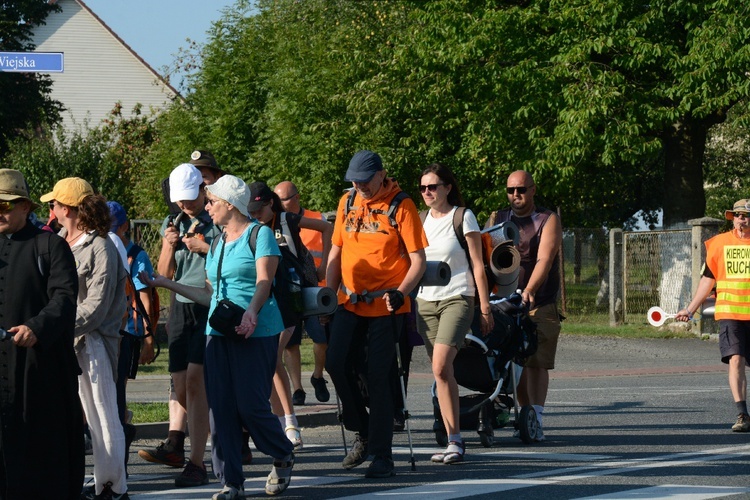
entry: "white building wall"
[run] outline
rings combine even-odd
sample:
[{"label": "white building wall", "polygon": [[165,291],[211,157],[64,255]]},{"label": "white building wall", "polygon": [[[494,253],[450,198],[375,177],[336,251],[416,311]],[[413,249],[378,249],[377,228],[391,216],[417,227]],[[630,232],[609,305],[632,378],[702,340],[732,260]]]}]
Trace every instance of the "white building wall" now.
[{"label": "white building wall", "polygon": [[49,75],[53,82],[52,97],[61,102],[67,109],[63,114],[65,128],[80,127],[87,118],[90,126],[95,127],[106,117],[118,101],[122,103],[123,116],[129,117],[134,106],[137,102],[143,105],[143,112],[147,113],[151,108],[163,109],[177,93],[164,83],[156,73],[125,44],[112,33],[103,23],[76,0],[58,0],[57,4],[62,8],[62,12],[49,14],[47,24],[36,28],[34,39],[38,52],[64,52],[64,72]]}]

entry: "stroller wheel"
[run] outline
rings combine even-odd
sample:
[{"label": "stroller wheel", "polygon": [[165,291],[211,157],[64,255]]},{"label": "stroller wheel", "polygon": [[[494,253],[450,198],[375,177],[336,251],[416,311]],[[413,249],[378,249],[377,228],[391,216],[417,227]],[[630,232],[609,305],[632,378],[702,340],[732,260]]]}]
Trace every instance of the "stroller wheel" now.
[{"label": "stroller wheel", "polygon": [[494,436],[491,429],[488,431],[479,431],[478,434],[482,445],[487,448],[491,447],[494,443]]},{"label": "stroller wheel", "polygon": [[538,429],[538,423],[536,413],[532,406],[523,406],[520,411],[517,426],[521,440],[526,444],[530,444],[533,443],[536,437]]},{"label": "stroller wheel", "polygon": [[442,447],[447,447],[448,445],[448,439],[447,432],[443,429],[436,429],[435,432],[435,439],[438,445]]}]

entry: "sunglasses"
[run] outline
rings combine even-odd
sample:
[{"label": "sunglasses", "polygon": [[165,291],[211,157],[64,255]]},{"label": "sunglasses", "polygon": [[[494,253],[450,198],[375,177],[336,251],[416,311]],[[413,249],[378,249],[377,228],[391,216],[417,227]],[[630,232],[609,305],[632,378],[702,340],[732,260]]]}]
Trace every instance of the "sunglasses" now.
[{"label": "sunglasses", "polygon": [[294,198],[299,193],[295,193],[285,198],[280,198],[281,201],[284,202],[288,201]]},{"label": "sunglasses", "polygon": [[15,207],[17,203],[18,202],[12,201],[0,201],[0,213],[4,214],[7,213],[11,212]]},{"label": "sunglasses", "polygon": [[443,186],[446,184],[442,183],[437,184],[421,185],[420,184],[419,189],[420,193],[424,193],[427,191],[434,192],[436,191],[438,186]]},{"label": "sunglasses", "polygon": [[517,187],[507,187],[506,190],[507,194],[512,195],[516,191],[520,194],[522,195],[526,193],[531,186],[521,186]]},{"label": "sunglasses", "polygon": [[745,212],[733,212],[733,217],[736,218],[750,218],[750,214]]}]

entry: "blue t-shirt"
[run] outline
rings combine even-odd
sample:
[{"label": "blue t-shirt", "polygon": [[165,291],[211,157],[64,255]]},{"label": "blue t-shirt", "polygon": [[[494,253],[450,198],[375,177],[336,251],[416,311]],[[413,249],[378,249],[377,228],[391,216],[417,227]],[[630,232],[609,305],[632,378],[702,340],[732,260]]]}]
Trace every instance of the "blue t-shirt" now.
[{"label": "blue t-shirt", "polygon": [[[130,265],[129,270],[136,292],[138,292],[148,287],[140,281],[138,277],[139,272],[144,271],[150,276],[153,276],[154,272],[151,261],[145,251],[140,251],[134,258]],[[143,336],[145,331],[142,318],[138,314],[138,321],[135,325],[131,306],[129,303],[128,308],[128,314],[127,331],[133,335]],[[125,250],[129,253],[134,245],[131,240]]]},{"label": "blue t-shirt", "polygon": [[[209,317],[213,312],[219,300],[226,298],[244,308],[248,306],[256,290],[256,258],[249,247],[249,238],[252,227],[259,224],[254,220],[238,239],[230,242],[219,241],[213,252],[209,251],[206,257],[206,274],[214,289],[211,300]],[[265,337],[279,334],[284,328],[281,315],[272,293],[262,307],[258,315],[258,323],[252,336],[257,337]],[[281,253],[274,237],[273,231],[267,226],[262,226],[257,234],[256,249],[257,258],[272,256],[281,257]],[[218,263],[223,245],[226,245],[222,262],[221,281],[217,284],[217,273]],[[206,329],[206,335],[222,335],[207,324]]]}]

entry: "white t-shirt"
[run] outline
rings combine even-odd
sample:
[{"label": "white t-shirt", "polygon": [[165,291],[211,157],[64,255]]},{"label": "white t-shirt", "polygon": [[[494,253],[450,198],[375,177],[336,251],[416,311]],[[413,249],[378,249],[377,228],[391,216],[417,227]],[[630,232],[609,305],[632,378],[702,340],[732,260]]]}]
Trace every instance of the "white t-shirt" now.
[{"label": "white t-shirt", "polygon": [[[475,287],[466,254],[459,242],[453,227],[453,218],[456,206],[451,212],[438,219],[432,217],[429,210],[424,223],[424,230],[429,244],[425,251],[427,261],[441,261],[447,263],[451,269],[451,279],[447,286],[421,286],[417,296],[423,300],[432,301],[441,300],[459,295],[470,296],[475,296]],[[464,213],[463,224],[464,235],[480,231],[476,216],[467,208]]]}]

